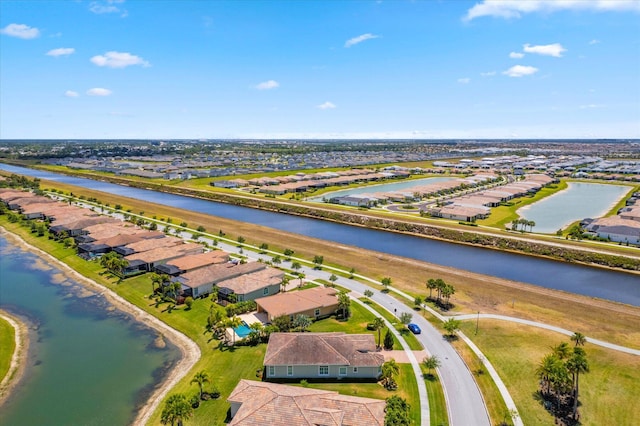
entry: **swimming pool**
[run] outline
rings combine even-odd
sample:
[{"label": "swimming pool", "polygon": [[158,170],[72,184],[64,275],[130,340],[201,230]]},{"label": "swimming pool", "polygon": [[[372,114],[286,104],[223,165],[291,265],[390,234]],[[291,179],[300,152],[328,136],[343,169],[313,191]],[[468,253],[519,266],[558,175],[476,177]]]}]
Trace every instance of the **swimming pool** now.
[{"label": "swimming pool", "polygon": [[243,338],[249,335],[252,330],[251,330],[244,320],[241,325],[235,328],[234,329],[235,332],[239,337]]}]

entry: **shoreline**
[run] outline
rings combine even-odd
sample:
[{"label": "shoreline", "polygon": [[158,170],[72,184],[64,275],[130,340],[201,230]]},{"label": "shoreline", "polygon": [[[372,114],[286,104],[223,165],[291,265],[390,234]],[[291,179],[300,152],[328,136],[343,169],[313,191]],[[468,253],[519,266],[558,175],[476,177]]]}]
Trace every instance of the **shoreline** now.
[{"label": "shoreline", "polygon": [[21,380],[26,370],[26,363],[29,350],[29,339],[27,325],[15,316],[4,310],[0,309],[0,317],[7,321],[14,329],[15,333],[14,335],[15,349],[12,355],[9,368],[5,376],[0,383],[0,405],[1,407],[11,394],[13,390]]},{"label": "shoreline", "polygon": [[64,274],[78,283],[100,293],[115,308],[132,316],[134,320],[139,322],[155,330],[162,336],[170,340],[181,351],[181,358],[160,385],[156,387],[145,404],[140,407],[132,424],[137,425],[145,425],[162,400],[168,393],[182,378],[186,376],[201,357],[201,352],[197,344],[186,336],[150,314],[142,310],[111,290],[82,275],[64,263],[42,250],[29,244],[17,235],[0,226],[0,234],[12,244],[46,259],[57,267]]}]

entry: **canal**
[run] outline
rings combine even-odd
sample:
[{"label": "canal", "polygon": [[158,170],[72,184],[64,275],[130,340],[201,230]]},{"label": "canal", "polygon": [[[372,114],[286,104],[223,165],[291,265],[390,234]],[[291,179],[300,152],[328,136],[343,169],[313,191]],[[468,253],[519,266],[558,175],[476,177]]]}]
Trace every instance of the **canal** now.
[{"label": "canal", "polygon": [[456,244],[407,235],[398,234],[323,221],[225,204],[183,196],[152,191],[1,164],[0,169],[33,177],[66,183],[100,191],[225,218],[252,223],[276,229],[334,242],[465,270],[553,289],[640,306],[640,278],[634,274],[549,260],[540,258]]}]

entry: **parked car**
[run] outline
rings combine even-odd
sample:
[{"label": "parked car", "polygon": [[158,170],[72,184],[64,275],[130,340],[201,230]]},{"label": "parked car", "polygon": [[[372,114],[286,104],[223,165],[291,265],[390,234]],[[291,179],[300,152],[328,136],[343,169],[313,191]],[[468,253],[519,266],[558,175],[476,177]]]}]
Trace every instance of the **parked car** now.
[{"label": "parked car", "polygon": [[414,334],[421,334],[421,330],[420,328],[417,324],[411,323],[406,327]]}]

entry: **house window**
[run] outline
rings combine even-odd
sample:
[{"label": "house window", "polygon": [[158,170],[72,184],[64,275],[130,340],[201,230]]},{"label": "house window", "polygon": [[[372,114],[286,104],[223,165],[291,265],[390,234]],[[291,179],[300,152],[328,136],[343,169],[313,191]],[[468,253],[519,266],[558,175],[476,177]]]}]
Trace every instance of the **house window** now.
[{"label": "house window", "polygon": [[287,375],[289,376],[293,376],[293,366],[287,366]]},{"label": "house window", "polygon": [[353,367],[353,373],[358,373],[358,367]]},{"label": "house window", "polygon": [[269,293],[269,288],[267,287],[263,289],[263,295],[268,295]]},{"label": "house window", "polygon": [[319,366],[318,375],[321,376],[328,376],[329,374],[329,366]]},{"label": "house window", "polygon": [[269,377],[271,377],[275,376],[275,366],[269,366],[268,373]]},{"label": "house window", "polygon": [[315,309],[314,315],[317,317],[320,315],[320,309]]},{"label": "house window", "polygon": [[339,374],[340,376],[344,376],[347,375],[347,368],[346,366],[344,367],[339,367]]}]

